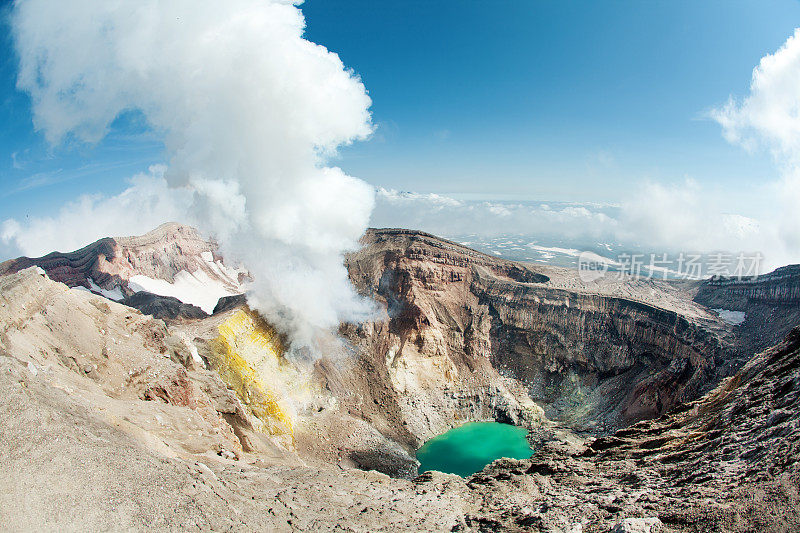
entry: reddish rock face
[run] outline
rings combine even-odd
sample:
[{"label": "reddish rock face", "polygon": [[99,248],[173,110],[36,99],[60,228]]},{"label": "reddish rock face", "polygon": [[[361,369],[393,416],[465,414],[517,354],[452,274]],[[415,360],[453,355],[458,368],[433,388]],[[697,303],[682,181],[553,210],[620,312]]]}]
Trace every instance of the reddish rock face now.
[{"label": "reddish rock face", "polygon": [[211,266],[204,256],[219,260],[216,243],[204,239],[195,228],[174,223],[167,223],[142,236],[103,238],[83,248],[70,253],[54,252],[39,258],[20,257],[0,264],[0,275],[13,273],[32,266],[38,266],[46,271],[51,280],[62,282],[71,287],[79,286],[95,291],[99,289],[110,291],[119,290],[127,305],[137,308],[148,314],[166,319],[187,318],[198,318],[207,314],[195,307],[183,305],[171,298],[139,293],[139,298],[129,299],[135,294],[128,283],[131,277],[138,275],[173,283],[178,272],[202,273],[210,280],[217,283],[235,293],[240,291],[239,285],[244,279],[230,279]]},{"label": "reddish rock face", "polygon": [[[658,416],[678,402],[695,398],[719,380],[718,367],[737,353],[730,327],[719,320],[714,313],[691,301],[691,294],[667,282],[605,279],[583,284],[575,272],[560,268],[526,265],[495,258],[427,234],[405,230],[370,230],[363,239],[364,248],[346,259],[352,281],[361,293],[384,303],[388,318],[374,327],[346,331],[350,339],[362,347],[376,365],[385,365],[389,374],[402,365],[421,369],[426,361],[435,369],[441,395],[468,396],[467,391],[491,391],[494,384],[522,383],[530,396],[544,407],[549,416],[593,432],[607,432],[642,419]],[[476,404],[468,401],[445,408],[446,402],[437,403],[454,420],[469,416]],[[476,401],[484,405],[503,404],[494,415],[508,416],[508,406],[488,392],[476,392]],[[419,387],[410,393],[424,396],[432,405],[431,393]],[[512,400],[511,418],[523,412]],[[388,392],[398,396],[410,394],[408,388]],[[389,379],[388,388],[398,385],[398,379]]]},{"label": "reddish rock face", "polygon": [[196,229],[175,223],[167,223],[142,236],[128,237],[104,238],[76,251],[67,253],[54,252],[39,258],[20,257],[0,264],[0,275],[11,273],[33,266],[38,266],[45,270],[51,279],[62,282],[71,287],[78,286],[89,288],[89,277],[101,288],[111,290],[119,286],[125,296],[132,294],[125,283],[131,276],[138,275],[173,282],[176,274],[181,271],[194,272],[201,269],[212,278],[219,277],[202,258],[202,254],[209,253],[216,259],[220,259],[216,244],[202,238]]}]

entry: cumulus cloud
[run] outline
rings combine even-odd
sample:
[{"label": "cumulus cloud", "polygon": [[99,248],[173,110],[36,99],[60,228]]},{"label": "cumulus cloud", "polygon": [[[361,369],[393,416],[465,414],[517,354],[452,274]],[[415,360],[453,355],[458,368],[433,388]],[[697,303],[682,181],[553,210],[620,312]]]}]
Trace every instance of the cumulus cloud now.
[{"label": "cumulus cloud", "polygon": [[153,229],[153,223],[174,220],[191,223],[193,195],[189,189],[171,189],[163,176],[165,168],[161,166],[153,166],[148,173],[142,173],[131,178],[129,187],[117,196],[87,195],[67,203],[53,216],[34,218],[24,224],[12,219],[5,220],[0,227],[0,239],[8,249],[8,255],[40,256],[55,250],[71,251],[103,237],[141,234]]},{"label": "cumulus cloud", "polygon": [[741,145],[751,151],[762,147],[772,152],[783,178],[772,186],[775,203],[781,217],[774,221],[787,252],[796,259],[800,251],[800,213],[797,208],[800,202],[800,27],[775,53],[764,56],[753,71],[749,94],[741,101],[731,97],[725,105],[712,111],[711,116],[723,127],[723,134],[729,142]]},{"label": "cumulus cloud", "polygon": [[672,184],[646,182],[634,189],[634,191],[622,204],[618,237],[620,241],[669,250],[699,251],[706,252],[714,250],[743,251],[763,251],[766,246],[774,253],[774,235],[769,234],[770,228],[763,226],[758,220],[738,214],[725,212],[725,207],[717,197],[690,177],[683,181]]},{"label": "cumulus cloud", "polygon": [[[334,53],[303,38],[305,21],[295,2],[280,0],[140,0],[132,1],[76,0],[64,2],[17,0],[12,15],[12,29],[20,63],[18,87],[31,94],[35,124],[51,143],[99,141],[119,114],[134,109],[142,112],[152,128],[163,136],[170,163],[163,176],[181,206],[183,191],[191,191],[194,216],[203,231],[217,236],[225,255],[248,266],[256,280],[250,302],[268,317],[289,331],[296,340],[306,341],[315,328],[331,328],[341,320],[362,317],[369,307],[354,295],[342,263],[342,252],[354,248],[367,223],[375,199],[372,187],[326,164],[338,147],[371,135],[370,100],[359,78]],[[123,200],[129,208],[137,204],[136,194],[148,194],[133,186],[128,198],[105,200],[89,197],[67,207],[58,216],[37,223],[39,237],[46,233],[44,228],[70,218],[69,210],[95,215],[98,231],[109,234],[116,215],[111,208]],[[59,247],[95,236],[90,229],[71,237],[56,231]],[[164,220],[160,211],[138,213],[149,227]],[[23,249],[34,249],[33,225],[26,236],[17,239]]]},{"label": "cumulus cloud", "polygon": [[711,115],[723,128],[723,134],[728,141],[753,149],[760,145],[765,145],[780,156],[795,160],[800,154],[800,90],[800,27],[775,53],[764,56],[753,70],[749,95],[740,101],[731,97],[725,105],[712,111]]}]

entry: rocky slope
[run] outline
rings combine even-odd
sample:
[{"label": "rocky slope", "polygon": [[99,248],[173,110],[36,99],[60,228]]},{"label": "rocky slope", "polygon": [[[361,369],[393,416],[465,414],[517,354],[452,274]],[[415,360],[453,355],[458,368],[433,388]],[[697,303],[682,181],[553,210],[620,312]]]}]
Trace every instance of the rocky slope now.
[{"label": "rocky slope", "polygon": [[352,530],[442,530],[463,521],[464,504],[456,493],[445,495],[443,491],[417,491],[412,483],[372,472],[347,469],[301,456],[255,428],[255,419],[215,372],[207,370],[190,353],[191,340],[130,308],[50,280],[36,269],[30,269],[0,278],[0,405],[5,416],[0,417],[0,516],[5,531],[51,531],[124,530],[150,531],[269,530],[334,530],[342,523]]},{"label": "rocky slope", "polygon": [[[246,307],[239,279],[192,229],[168,224],[141,238],[104,239],[77,252],[4,262],[0,279],[0,401],[7,415],[0,423],[0,520],[11,530],[161,529],[306,530],[483,530],[605,531],[612,527],[661,526],[668,531],[794,529],[797,523],[798,389],[800,385],[800,331],[761,355],[702,399],[698,399],[749,360],[755,345],[777,342],[798,311],[796,268],[783,269],[743,289],[728,282],[672,283],[603,277],[587,283],[571,270],[507,262],[423,233],[404,230],[369,230],[362,249],[346,259],[357,290],[379,303],[379,316],[362,324],[342,324],[339,336],[320,336],[324,357],[313,362],[287,358],[282,336]],[[428,437],[474,419],[494,419],[528,426],[537,451],[532,461],[500,461],[468,480],[430,472],[417,479],[413,450]],[[137,280],[154,287],[178,286],[186,300],[201,296],[203,309],[179,298],[137,290]],[[747,314],[742,324],[723,320],[733,311]]]},{"label": "rocky slope", "polygon": [[796,327],[782,343],[754,357],[738,374],[723,381],[717,388],[699,400],[678,406],[672,413],[654,420],[644,421],[585,446],[570,447],[554,442],[541,448],[530,461],[500,460],[468,481],[471,490],[482,495],[482,512],[467,519],[468,524],[480,530],[606,531],[627,519],[630,527],[655,527],[668,531],[797,531],[800,526],[800,473],[797,460],[800,448],[800,330]]},{"label": "rocky slope", "polygon": [[[208,357],[203,332],[227,323],[226,314],[172,327],[130,308],[49,280],[41,271],[30,269],[0,278],[0,404],[6,416],[0,418],[0,517],[6,530],[155,530],[500,531],[639,531],[794,531],[800,523],[797,458],[800,451],[800,329],[783,343],[764,352],[706,396],[657,419],[640,422],[609,436],[583,444],[556,438],[544,442],[530,461],[500,460],[469,479],[429,472],[411,482],[355,469],[288,449],[268,434],[257,431],[251,413],[215,371],[204,369]],[[338,428],[324,425],[334,407],[312,407],[305,439],[352,436],[357,420],[336,419]]]}]

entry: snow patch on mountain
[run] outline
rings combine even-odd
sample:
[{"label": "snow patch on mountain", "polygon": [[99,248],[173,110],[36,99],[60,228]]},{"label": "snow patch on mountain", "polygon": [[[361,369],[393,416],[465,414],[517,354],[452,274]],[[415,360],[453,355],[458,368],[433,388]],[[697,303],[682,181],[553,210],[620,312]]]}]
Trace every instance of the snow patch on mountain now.
[{"label": "snow patch on mountain", "polygon": [[721,320],[732,325],[738,325],[742,324],[746,320],[746,316],[745,312],[736,311],[728,310],[720,308],[713,309],[713,311],[717,312]]},{"label": "snow patch on mountain", "polygon": [[139,274],[129,277],[128,286],[134,292],[144,291],[163,296],[175,297],[183,303],[195,305],[207,313],[211,314],[219,299],[223,297],[244,293],[244,289],[238,281],[240,272],[245,274],[245,270],[229,268],[220,261],[214,261],[212,252],[204,252],[200,255],[208,268],[215,276],[210,276],[205,270],[199,269],[192,273],[182,270],[175,275],[173,282],[152,278]]},{"label": "snow patch on mountain", "polygon": [[101,295],[109,299],[116,301],[120,301],[124,299],[124,296],[120,287],[114,287],[114,289],[108,290],[103,288],[96,284],[92,278],[87,278],[90,287],[89,288],[91,292]]}]

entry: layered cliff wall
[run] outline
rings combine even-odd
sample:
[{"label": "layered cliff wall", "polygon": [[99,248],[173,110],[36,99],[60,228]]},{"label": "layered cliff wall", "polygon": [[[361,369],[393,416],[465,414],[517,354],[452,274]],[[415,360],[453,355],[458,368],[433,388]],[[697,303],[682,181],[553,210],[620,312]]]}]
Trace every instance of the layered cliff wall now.
[{"label": "layered cliff wall", "polygon": [[[517,420],[536,410],[524,404],[529,396],[544,407],[548,416],[568,422],[573,427],[601,433],[662,413],[678,402],[696,397],[715,383],[717,366],[736,350],[729,326],[669,284],[650,281],[603,279],[587,285],[566,269],[525,265],[499,259],[423,233],[404,230],[372,230],[364,237],[364,248],[347,259],[350,276],[361,293],[384,303],[387,318],[368,327],[345,329],[345,333],[377,367],[388,374],[385,394],[397,396],[401,411],[408,412],[406,429],[419,440],[467,419],[484,416]],[[422,421],[409,415],[413,409],[427,414]]]},{"label": "layered cliff wall", "polygon": [[700,312],[690,314],[631,299],[554,288],[551,284],[520,284],[483,275],[473,282],[472,289],[489,308],[494,320],[491,334],[494,364],[529,385],[532,398],[548,406],[548,416],[567,420],[577,428],[603,431],[623,426],[641,419],[658,416],[677,402],[695,397],[713,383],[716,367],[731,355],[733,338],[722,323]]},{"label": "layered cliff wall", "polygon": [[766,304],[791,306],[800,305],[800,265],[790,265],[777,269],[773,272],[750,278],[712,278],[701,283],[697,289],[696,301],[701,302],[710,307],[719,307],[742,311],[746,311],[749,305],[755,302]]},{"label": "layered cliff wall", "polygon": [[[216,244],[203,238],[195,228],[175,223],[166,223],[143,236],[104,238],[73,252],[54,252],[39,258],[22,257],[0,263],[0,276],[36,266],[45,270],[50,278],[72,287],[81,287],[116,301],[126,300],[126,304],[158,317],[168,319],[183,318],[197,318],[211,313],[219,298],[243,292],[242,283],[249,277],[245,271],[227,267],[218,254]],[[195,305],[197,309],[181,306],[175,297],[185,304]]]},{"label": "layered cliff wall", "polygon": [[745,358],[775,344],[800,322],[800,265],[790,265],[777,269],[773,272],[750,278],[714,278],[696,283],[689,289],[695,301],[709,308],[718,310],[722,314],[733,312],[739,314],[734,329],[741,347],[741,354]]}]

